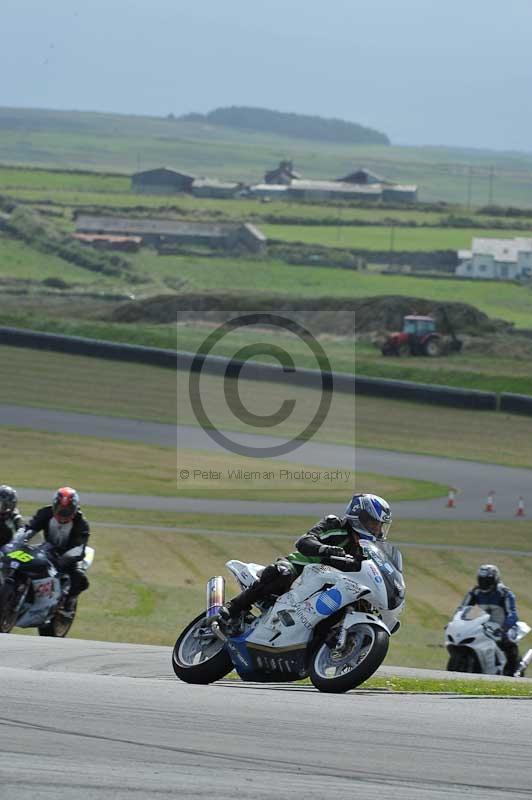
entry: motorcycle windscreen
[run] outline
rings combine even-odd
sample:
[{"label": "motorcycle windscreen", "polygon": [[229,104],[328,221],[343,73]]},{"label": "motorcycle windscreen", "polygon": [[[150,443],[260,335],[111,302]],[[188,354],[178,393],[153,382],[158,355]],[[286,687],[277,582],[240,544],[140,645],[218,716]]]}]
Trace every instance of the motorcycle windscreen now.
[{"label": "motorcycle windscreen", "polygon": [[378,567],[380,571],[387,592],[388,608],[391,611],[399,607],[404,600],[405,594],[405,589],[404,580],[402,574],[396,566],[388,560],[387,555],[377,546],[372,544],[365,547],[366,552]]}]

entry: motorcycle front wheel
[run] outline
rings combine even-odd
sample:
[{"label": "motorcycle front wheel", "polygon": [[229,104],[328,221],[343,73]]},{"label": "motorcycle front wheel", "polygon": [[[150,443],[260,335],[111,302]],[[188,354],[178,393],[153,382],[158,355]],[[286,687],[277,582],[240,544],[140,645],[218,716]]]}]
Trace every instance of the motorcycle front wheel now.
[{"label": "motorcycle front wheel", "polygon": [[173,649],[172,658],[172,665],[175,673],[182,681],[193,684],[207,684],[217,681],[232,671],[233,665],[229,656],[224,647],[224,643],[213,633],[209,626],[205,624],[205,612],[191,622],[179,636]]},{"label": "motorcycle front wheel", "polygon": [[447,665],[447,671],[469,673],[479,673],[480,671],[475,655],[469,650],[464,648],[460,649],[456,648],[450,655]]},{"label": "motorcycle front wheel", "polygon": [[17,619],[16,602],[16,594],[13,587],[8,584],[4,584],[0,589],[0,633],[9,633],[15,625]]},{"label": "motorcycle front wheel", "polygon": [[77,600],[73,607],[68,613],[68,615],[64,613],[64,601],[55,610],[54,615],[48,623],[38,627],[38,632],[40,636],[62,638],[66,637],[74,621],[77,605]]},{"label": "motorcycle front wheel", "polygon": [[5,582],[0,588],[0,633],[9,633],[16,624],[20,608],[28,591],[28,585],[24,583],[17,583]]},{"label": "motorcycle front wheel", "polygon": [[367,624],[356,624],[348,632],[345,645],[340,651],[335,649],[334,640],[330,641],[326,638],[315,650],[311,659],[309,675],[314,686],[322,692],[337,693],[342,693],[354,688],[366,681],[378,668],[386,656],[389,644],[389,634],[384,629],[377,625]]}]

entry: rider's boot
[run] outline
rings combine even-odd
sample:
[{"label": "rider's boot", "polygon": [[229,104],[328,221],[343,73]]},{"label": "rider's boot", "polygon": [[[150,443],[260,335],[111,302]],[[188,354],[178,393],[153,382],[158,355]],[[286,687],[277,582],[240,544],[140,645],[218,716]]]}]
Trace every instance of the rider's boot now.
[{"label": "rider's boot", "polygon": [[230,622],[236,620],[242,612],[249,611],[254,603],[265,596],[265,587],[260,581],[256,581],[234,598],[228,602],[219,609],[218,615],[223,622]]},{"label": "rider's boot", "polygon": [[65,616],[73,616],[76,610],[77,602],[77,596],[72,597],[71,595],[67,595],[63,605],[63,612]]}]

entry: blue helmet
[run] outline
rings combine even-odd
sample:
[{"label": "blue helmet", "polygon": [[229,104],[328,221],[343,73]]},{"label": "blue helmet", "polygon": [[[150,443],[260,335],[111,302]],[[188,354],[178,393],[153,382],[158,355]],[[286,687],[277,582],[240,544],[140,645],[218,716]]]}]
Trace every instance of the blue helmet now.
[{"label": "blue helmet", "polygon": [[392,521],[392,516],[390,506],[383,498],[373,494],[358,494],[353,496],[345,511],[346,516],[351,522],[353,527],[362,538],[381,541],[385,540]]}]

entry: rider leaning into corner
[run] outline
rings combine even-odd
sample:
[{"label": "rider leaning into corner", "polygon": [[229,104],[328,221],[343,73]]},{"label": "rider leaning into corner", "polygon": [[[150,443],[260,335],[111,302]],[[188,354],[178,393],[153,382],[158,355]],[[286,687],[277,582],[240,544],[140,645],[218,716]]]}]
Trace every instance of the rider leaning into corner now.
[{"label": "rider leaning into corner", "polygon": [[348,504],[344,516],[328,515],[295,542],[296,551],[265,567],[258,580],[222,607],[218,616],[225,623],[238,618],[242,612],[248,611],[253,604],[272,595],[280,595],[286,592],[308,563],[321,563],[328,564],[331,557],[341,557],[350,556],[355,560],[342,566],[341,562],[333,562],[335,567],[351,571],[360,570],[360,565],[364,556],[361,545],[362,540],[385,542],[392,520],[391,509],[386,500],[374,494],[355,494]]},{"label": "rider leaning into corner", "polygon": [[515,596],[513,592],[502,583],[499,569],[496,565],[486,564],[480,566],[477,575],[477,583],[467,594],[457,610],[470,606],[478,605],[481,609],[489,614],[491,620],[501,628],[501,637],[498,643],[506,655],[507,663],[504,671],[505,675],[514,675],[519,666],[519,649],[514,639],[515,633],[514,627],[518,620]]},{"label": "rider leaning into corner", "polygon": [[10,543],[17,532],[24,529],[24,522],[20,514],[17,506],[18,500],[16,491],[11,487],[5,484],[0,486],[0,547]]},{"label": "rider leaning into corner", "polygon": [[24,536],[27,541],[42,530],[45,541],[52,545],[51,559],[60,572],[70,577],[70,588],[65,607],[65,611],[74,611],[78,595],[89,587],[89,582],[81,566],[85,553],[85,549],[89,536],[89,525],[79,507],[80,502],[77,491],[70,487],[62,487],[56,491],[53,497],[52,504],[39,509],[26,525]]}]

